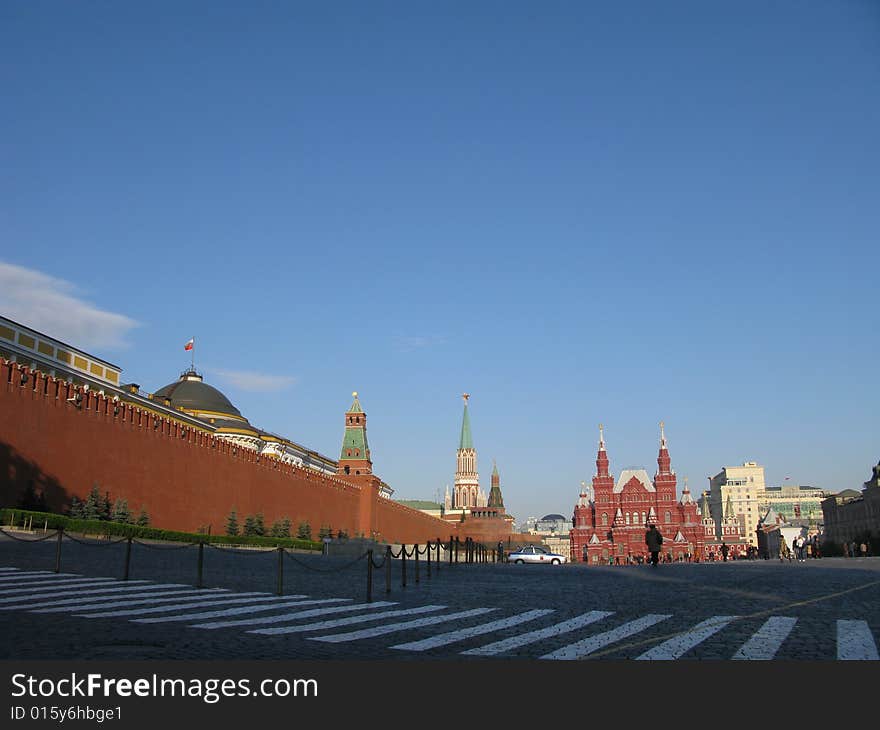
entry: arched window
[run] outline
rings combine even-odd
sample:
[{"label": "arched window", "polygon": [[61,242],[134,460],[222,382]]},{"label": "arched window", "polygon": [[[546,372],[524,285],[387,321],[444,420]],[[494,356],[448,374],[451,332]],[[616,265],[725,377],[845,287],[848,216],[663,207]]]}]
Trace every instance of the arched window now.
[{"label": "arched window", "polygon": [[603,526],[607,526],[608,522],[608,514],[603,512],[601,520]]},{"label": "arched window", "polygon": [[667,523],[667,524],[671,522],[671,515],[670,511],[666,510],[664,517],[665,523]]},{"label": "arched window", "polygon": [[631,523],[631,516],[629,512],[625,513],[625,521],[627,525],[630,525]]},{"label": "arched window", "polygon": [[641,514],[642,518],[642,522],[643,524],[647,524],[647,513],[643,512]]},{"label": "arched window", "polygon": [[350,474],[350,466],[345,466],[344,470],[346,475]]}]

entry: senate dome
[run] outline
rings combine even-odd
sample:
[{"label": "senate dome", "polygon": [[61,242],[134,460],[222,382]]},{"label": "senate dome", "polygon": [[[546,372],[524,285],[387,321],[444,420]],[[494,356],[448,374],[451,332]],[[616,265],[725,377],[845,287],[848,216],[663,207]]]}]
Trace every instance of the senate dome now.
[{"label": "senate dome", "polygon": [[188,370],[181,374],[180,379],[157,390],[153,395],[154,399],[170,399],[172,407],[202,417],[209,417],[216,416],[244,420],[240,412],[229,400],[224,394],[217,389],[203,382],[202,376],[194,370]]}]

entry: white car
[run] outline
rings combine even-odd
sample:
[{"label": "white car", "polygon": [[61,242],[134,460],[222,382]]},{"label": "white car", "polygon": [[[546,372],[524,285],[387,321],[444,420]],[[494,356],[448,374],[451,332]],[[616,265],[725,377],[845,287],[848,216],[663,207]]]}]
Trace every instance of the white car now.
[{"label": "white car", "polygon": [[567,563],[568,559],[566,556],[552,552],[545,548],[537,546],[526,546],[508,554],[507,561],[511,563],[534,563],[557,564]]}]

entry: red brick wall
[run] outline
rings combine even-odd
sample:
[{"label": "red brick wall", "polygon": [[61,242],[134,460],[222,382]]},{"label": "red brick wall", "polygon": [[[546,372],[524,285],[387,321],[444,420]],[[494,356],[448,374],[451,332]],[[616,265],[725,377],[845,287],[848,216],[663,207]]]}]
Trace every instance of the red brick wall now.
[{"label": "red brick wall", "polygon": [[[150,515],[151,525],[168,529],[193,531],[210,525],[213,534],[223,533],[230,510],[236,509],[240,526],[247,515],[262,513],[267,527],[279,518],[290,517],[294,532],[299,522],[308,521],[315,536],[322,524],[353,535],[375,533],[383,540],[411,543],[452,536],[479,538],[479,534],[378,496],[376,477],[347,480],[280,463],[170,420],[158,418],[136,407],[119,402],[120,413],[114,417],[114,402],[94,393],[85,394],[81,409],[65,401],[76,393],[71,385],[0,359],[0,506],[17,506],[30,481],[44,497],[50,510],[63,512],[74,495],[84,500],[95,482],[114,499],[124,498],[135,515],[143,506]],[[20,386],[21,372],[29,374],[27,384]]]}]

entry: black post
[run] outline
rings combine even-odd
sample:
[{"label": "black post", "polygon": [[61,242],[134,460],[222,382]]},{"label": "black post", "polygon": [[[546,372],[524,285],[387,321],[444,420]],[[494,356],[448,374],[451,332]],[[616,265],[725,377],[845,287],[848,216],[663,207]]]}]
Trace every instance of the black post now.
[{"label": "black post", "polygon": [[454,537],[450,536],[449,545],[449,554],[448,558],[449,560],[449,564],[451,567],[453,560],[453,544],[454,546],[453,538]]},{"label": "black post", "polygon": [[127,542],[123,580],[126,581],[129,579],[129,574],[131,553],[132,545],[132,538],[133,537],[129,536]]},{"label": "black post", "polygon": [[418,543],[415,543],[414,546],[415,574],[415,582],[417,585],[420,581],[419,568],[419,547]]},{"label": "black post", "polygon": [[427,576],[430,580],[431,574],[431,560],[432,544],[430,540],[426,541],[427,565]]},{"label": "black post", "polygon": [[201,589],[203,586],[203,562],[204,542],[199,542],[198,547],[197,581],[197,588]]},{"label": "black post", "polygon": [[457,535],[455,538],[454,553],[455,551],[455,563],[458,564],[459,562],[459,555],[460,539]]},{"label": "black post", "polygon": [[401,573],[402,587],[405,588],[406,586],[406,560],[407,556],[406,549],[406,544],[401,544],[401,550],[402,568]]},{"label": "black post", "polygon": [[368,603],[372,601],[372,582],[373,560],[373,550],[369,549],[367,552],[367,600]]},{"label": "black post", "polygon": [[494,548],[492,550],[492,561],[493,563],[497,562],[496,556],[496,552]]},{"label": "black post", "polygon": [[59,573],[61,568],[61,548],[63,536],[64,529],[62,526],[58,531],[57,539],[56,554],[55,573]]},{"label": "black post", "polygon": [[437,553],[436,566],[436,570],[439,576],[441,561],[441,542],[439,536],[437,539]]},{"label": "black post", "polygon": [[284,550],[280,545],[277,549],[278,554],[277,585],[276,593],[279,597],[283,595],[283,572]]},{"label": "black post", "polygon": [[385,565],[386,563],[386,593],[391,593],[391,548],[389,544],[386,548]]}]

